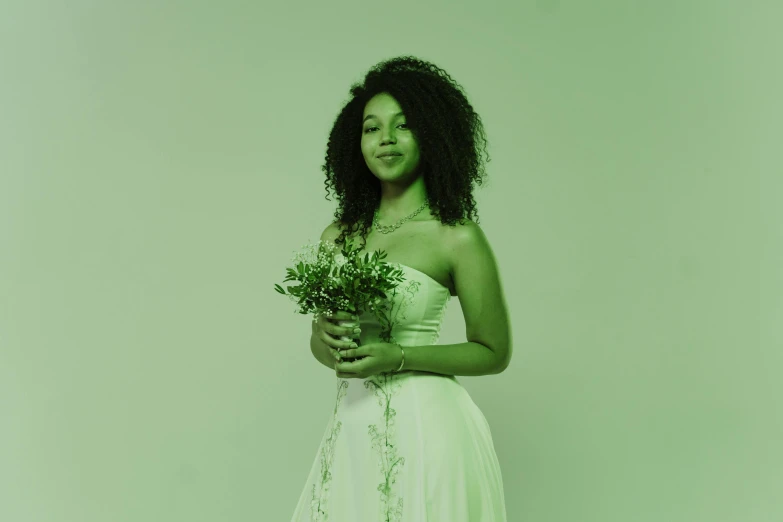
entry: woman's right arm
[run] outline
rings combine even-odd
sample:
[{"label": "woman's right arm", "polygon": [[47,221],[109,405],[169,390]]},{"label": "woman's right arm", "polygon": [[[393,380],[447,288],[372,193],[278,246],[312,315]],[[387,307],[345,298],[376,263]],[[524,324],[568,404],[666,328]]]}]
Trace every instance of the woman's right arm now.
[{"label": "woman's right arm", "polygon": [[[312,333],[310,343],[311,351],[314,356],[319,362],[333,370],[337,361],[330,351],[330,346],[324,342],[320,335],[318,322],[312,322]],[[323,243],[330,244],[336,248],[334,241],[340,234],[340,229],[337,222],[334,222],[325,228],[321,235],[320,239]],[[347,343],[334,339],[335,347],[347,348],[347,346],[341,346]],[[343,330],[336,325],[332,325],[325,323],[327,329],[333,326],[337,329]],[[338,335],[354,335],[349,333],[341,333]],[[324,317],[318,321],[327,321]],[[341,315],[339,311],[336,315]]]}]

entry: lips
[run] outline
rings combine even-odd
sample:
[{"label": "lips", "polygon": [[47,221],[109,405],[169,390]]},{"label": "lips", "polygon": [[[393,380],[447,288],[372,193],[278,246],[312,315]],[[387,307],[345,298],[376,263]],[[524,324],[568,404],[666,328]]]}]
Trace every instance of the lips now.
[{"label": "lips", "polygon": [[385,152],[377,156],[380,157],[378,158],[389,156],[398,156],[402,155],[399,153],[389,152]]}]

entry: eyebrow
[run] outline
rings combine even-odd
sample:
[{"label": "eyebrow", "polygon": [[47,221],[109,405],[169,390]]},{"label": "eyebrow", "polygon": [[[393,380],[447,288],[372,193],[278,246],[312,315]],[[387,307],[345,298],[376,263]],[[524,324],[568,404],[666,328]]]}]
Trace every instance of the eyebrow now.
[{"label": "eyebrow", "polygon": [[[366,122],[368,119],[373,118],[380,119],[375,115],[371,114],[369,115],[368,115],[364,118],[362,123]],[[403,112],[402,111],[393,115],[392,117],[395,117],[403,114]]]}]

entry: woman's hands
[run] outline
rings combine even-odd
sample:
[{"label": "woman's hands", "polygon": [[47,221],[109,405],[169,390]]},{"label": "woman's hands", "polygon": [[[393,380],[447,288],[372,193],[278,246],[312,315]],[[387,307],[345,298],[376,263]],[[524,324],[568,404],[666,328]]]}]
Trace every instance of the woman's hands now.
[{"label": "woman's hands", "polygon": [[[331,354],[336,360],[335,369],[337,376],[341,378],[358,378],[363,379],[379,373],[395,371],[399,366],[402,360],[402,351],[398,345],[384,342],[368,344],[358,347],[351,341],[342,341],[340,336],[359,337],[360,332],[353,332],[359,325],[358,321],[350,313],[343,311],[338,311],[332,315],[319,316],[316,322],[315,335],[327,345]],[[356,324],[348,326],[339,326],[337,321],[352,321]]]},{"label": "woman's hands", "polygon": [[[360,332],[354,332],[354,329],[359,327],[358,319],[354,319],[353,315],[344,311],[338,311],[333,315],[325,315],[319,316],[316,322],[315,335],[329,347],[329,351],[336,360],[341,360],[345,356],[340,354],[340,350],[345,350],[358,346],[352,341],[345,341],[340,339],[341,336],[354,337],[359,337]],[[355,321],[349,326],[341,326],[336,323],[339,321]]]},{"label": "woman's hands", "polygon": [[369,344],[353,349],[349,349],[343,352],[343,357],[356,357],[360,358],[351,362],[346,361],[336,363],[335,368],[338,378],[358,378],[363,379],[379,373],[386,373],[394,371],[399,367],[402,360],[402,351],[398,345],[382,342]]}]

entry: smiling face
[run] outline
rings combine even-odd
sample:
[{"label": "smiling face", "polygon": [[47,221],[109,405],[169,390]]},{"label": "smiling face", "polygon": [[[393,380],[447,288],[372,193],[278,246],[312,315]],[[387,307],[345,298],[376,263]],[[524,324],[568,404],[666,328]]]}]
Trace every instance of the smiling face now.
[{"label": "smiling face", "polygon": [[[380,93],[372,98],[366,105],[363,113],[361,147],[364,159],[371,172],[384,184],[397,184],[408,185],[416,178],[419,161],[419,150],[418,145],[413,134],[407,126],[405,116],[396,100],[387,93]],[[385,159],[378,156],[389,152],[394,152],[400,155]]]}]

